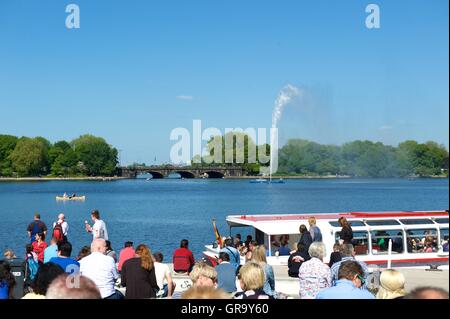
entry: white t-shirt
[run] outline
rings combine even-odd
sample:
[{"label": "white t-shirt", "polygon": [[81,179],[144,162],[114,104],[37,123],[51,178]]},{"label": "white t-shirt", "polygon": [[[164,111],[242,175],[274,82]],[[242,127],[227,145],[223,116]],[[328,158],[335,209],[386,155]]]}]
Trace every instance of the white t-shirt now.
[{"label": "white t-shirt", "polygon": [[108,297],[115,293],[115,281],[119,278],[117,271],[115,263],[112,257],[104,255],[98,252],[94,252],[79,261],[80,265],[80,274],[87,277],[93,281],[99,289],[101,294],[102,298]]},{"label": "white t-shirt", "polygon": [[[63,233],[64,236],[67,236],[68,231],[69,227],[67,222],[65,221],[64,221],[61,223],[61,220],[58,220],[58,224],[59,223],[62,225],[61,226]],[[56,225],[56,222],[53,223],[53,229]]]},{"label": "white t-shirt", "polygon": [[102,239],[108,240],[108,235],[106,227],[106,225],[103,220],[96,220],[92,228],[93,239],[100,238],[104,238]]},{"label": "white t-shirt", "polygon": [[171,273],[169,266],[166,264],[155,262],[154,265],[155,269],[155,273],[157,284],[160,289],[162,289],[165,281],[166,276],[170,275]]}]

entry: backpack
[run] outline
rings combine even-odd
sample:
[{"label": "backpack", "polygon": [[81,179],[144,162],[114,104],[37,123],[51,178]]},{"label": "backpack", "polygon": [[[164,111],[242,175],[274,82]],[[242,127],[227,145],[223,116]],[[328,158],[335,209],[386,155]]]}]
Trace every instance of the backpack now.
[{"label": "backpack", "polygon": [[53,233],[52,236],[57,239],[58,242],[60,242],[64,240],[64,236],[62,227],[61,223],[56,222],[56,223],[53,229]]},{"label": "backpack", "polygon": [[28,272],[28,278],[32,281],[34,280],[38,271],[39,267],[39,266],[38,262],[34,259],[33,255],[29,256],[28,256],[27,260]]}]

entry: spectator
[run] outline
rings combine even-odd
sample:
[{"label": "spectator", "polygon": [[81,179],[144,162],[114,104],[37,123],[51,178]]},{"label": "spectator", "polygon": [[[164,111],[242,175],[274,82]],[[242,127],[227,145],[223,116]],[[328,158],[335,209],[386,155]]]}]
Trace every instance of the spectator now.
[{"label": "spectator", "polygon": [[194,267],[195,262],[192,251],[191,252],[188,248],[188,244],[189,246],[188,240],[184,239],[182,239],[180,244],[180,248],[176,249],[173,254],[173,263],[174,271],[177,273],[189,273],[192,269],[193,265]]},{"label": "spectator", "polygon": [[[93,281],[86,277],[78,275],[68,277],[70,276],[67,274],[62,274],[52,281],[50,285],[47,290],[46,299],[101,299],[101,295],[99,290]],[[67,285],[68,279],[75,284],[72,286]]]},{"label": "spectator", "polygon": [[117,256],[116,252],[112,249],[111,242],[108,240],[106,240],[106,244],[107,248],[106,251],[106,255],[109,256],[113,258],[115,263],[117,263]]},{"label": "spectator", "polygon": [[235,268],[235,273],[236,273],[238,268],[240,265],[240,255],[239,251],[235,248],[233,246],[233,242],[232,238],[227,238],[224,242],[224,248],[223,248],[218,252],[224,252],[228,254],[230,259],[229,261],[231,265]]},{"label": "spectator", "polygon": [[85,221],[86,230],[87,232],[91,232],[93,236],[93,240],[96,239],[101,239],[108,240],[108,234],[105,222],[104,221],[100,219],[100,214],[98,210],[93,210],[91,214],[91,218],[94,223],[92,227],[89,225],[87,221]]},{"label": "spectator", "polygon": [[9,263],[6,261],[0,261],[0,300],[5,299],[11,299],[14,286],[16,285],[15,279],[11,272],[11,268]]},{"label": "spectator", "polygon": [[98,238],[93,240],[91,247],[91,254],[83,258],[79,261],[80,265],[80,274],[93,280],[99,289],[103,299],[123,299],[123,295],[115,289],[115,281],[119,278],[114,261],[111,257],[105,255],[106,249],[106,243],[104,239]]},{"label": "spectator", "polygon": [[91,252],[91,248],[88,246],[83,246],[79,252],[77,256],[77,259],[75,260],[79,261],[85,257],[89,255],[90,255]]},{"label": "spectator", "polygon": [[25,268],[25,273],[24,277],[25,277],[24,285],[26,290],[28,290],[35,278],[39,267],[38,258],[37,253],[33,252],[33,248],[32,244],[27,244],[26,247]]},{"label": "spectator", "polygon": [[353,260],[347,260],[342,263],[339,269],[338,278],[339,278],[335,285],[335,286],[329,288],[321,291],[317,294],[316,299],[374,299],[374,295],[364,288],[360,289],[365,283],[364,277],[364,271],[358,262]]},{"label": "spectator", "polygon": [[289,256],[291,251],[289,247],[289,235],[281,235],[280,238],[280,245],[278,251],[279,256]]},{"label": "spectator", "polygon": [[303,262],[304,262],[310,259],[309,255],[302,244],[297,244],[297,250],[289,256],[288,263],[288,275],[291,277],[298,278],[299,276],[299,269]]},{"label": "spectator", "polygon": [[241,238],[241,234],[237,233],[239,234],[236,234],[234,241],[234,246],[237,250],[241,245],[243,245]]},{"label": "spectator", "polygon": [[255,240],[253,240],[249,243],[247,251],[245,255],[245,258],[246,262],[251,261],[252,259],[252,254],[255,248],[258,247],[258,242]]},{"label": "spectator", "polygon": [[197,287],[192,287],[186,291],[182,294],[181,299],[229,299],[231,298],[229,294],[228,294],[224,291],[220,289],[215,289],[214,287],[206,286],[195,286]]},{"label": "spectator", "polygon": [[[352,244],[345,244],[341,245],[341,250],[340,252],[342,257],[341,261],[334,263],[331,268],[331,271],[333,286],[338,279],[338,276],[339,268],[343,262],[350,260],[352,260],[358,262],[363,270],[363,276],[364,280],[367,280],[369,273],[369,271],[367,265],[362,261],[358,261],[354,258],[355,254],[354,248]],[[365,285],[362,286],[366,287]]]},{"label": "spectator", "polygon": [[80,267],[80,263],[71,258],[70,258],[72,250],[72,246],[70,242],[66,241],[62,241],[64,242],[60,242],[57,244],[58,250],[58,256],[50,259],[50,262],[54,263],[60,266],[66,273],[71,274],[78,274],[79,272]]},{"label": "spectator", "polygon": [[258,245],[253,251],[252,257],[252,261],[260,264],[264,271],[265,277],[265,281],[263,287],[265,294],[269,295],[275,298],[276,294],[275,289],[275,278],[273,268],[271,265],[267,264],[266,255],[266,248],[262,245]]},{"label": "spectator", "polygon": [[52,237],[58,238],[57,239],[57,241],[65,241],[69,240],[67,238],[69,226],[67,222],[65,220],[65,216],[62,212],[58,215],[58,219],[57,221],[53,223],[53,233]]},{"label": "spectator", "polygon": [[217,285],[217,271],[212,267],[203,262],[197,262],[194,266],[189,276],[192,281],[194,287],[203,286],[216,287]]},{"label": "spectator", "polygon": [[442,246],[443,252],[449,252],[449,244],[448,239],[449,241],[449,236],[447,235],[448,236],[444,236],[444,241],[442,242]]},{"label": "spectator", "polygon": [[298,243],[303,245],[304,246],[306,251],[309,251],[309,246],[310,246],[312,242],[312,238],[310,233],[307,229],[307,228],[303,223],[299,228],[300,235],[300,239]]},{"label": "spectator", "polygon": [[229,263],[230,259],[229,255],[225,252],[219,252],[219,264],[216,268],[218,281],[218,288],[223,290],[229,293],[235,292],[237,290],[236,285],[236,270],[234,266]]},{"label": "spectator", "polygon": [[253,262],[248,262],[240,268],[238,277],[242,291],[237,293],[234,298],[237,299],[274,299],[271,295],[266,294],[263,289],[265,281],[265,277],[264,268],[260,264]]},{"label": "spectator", "polygon": [[35,237],[37,233],[44,233],[44,235],[46,235],[47,229],[47,227],[45,223],[40,220],[40,214],[36,213],[34,216],[34,221],[30,223],[27,229],[27,232],[30,239],[30,243],[32,244],[36,239]]},{"label": "spectator", "polygon": [[48,288],[52,281],[60,275],[64,273],[63,269],[59,266],[53,263],[49,262],[40,266],[32,285],[33,292],[27,294],[21,299],[44,299]]},{"label": "spectator", "polygon": [[33,249],[33,251],[37,254],[39,263],[43,263],[44,259],[44,252],[48,245],[47,244],[45,241],[45,233],[41,232],[42,233],[37,233],[35,236],[36,239],[37,240],[32,243]]},{"label": "spectator", "polygon": [[12,259],[17,258],[16,255],[15,255],[13,250],[9,249],[7,249],[6,251],[5,249],[4,255],[5,259],[9,260]]},{"label": "spectator", "polygon": [[118,271],[121,272],[122,267],[123,263],[127,260],[135,257],[135,251],[133,246],[133,242],[129,241],[128,241],[124,243],[124,247],[120,252],[119,256]]},{"label": "spectator", "polygon": [[410,292],[409,294],[405,296],[405,299],[449,299],[449,293],[445,290],[441,288],[426,286],[424,287],[419,287]]},{"label": "spectator", "polygon": [[310,217],[308,220],[310,227],[309,231],[313,242],[321,242],[322,240],[322,236],[321,232],[319,228],[316,224],[316,218],[314,217]]},{"label": "spectator", "polygon": [[342,260],[342,256],[340,251],[341,249],[341,245],[337,242],[336,242],[333,247],[333,251],[330,256],[329,265],[330,269],[336,263]]},{"label": "spectator", "polygon": [[247,248],[248,249],[249,249],[250,243],[251,243],[253,239],[251,235],[247,235],[246,238],[246,239],[245,243],[244,243]]},{"label": "spectator", "polygon": [[326,250],[325,245],[321,242],[315,242],[310,245],[308,253],[311,257],[311,259],[303,263],[299,269],[300,291],[300,299],[314,299],[319,292],[320,291],[331,286],[331,274],[330,269],[327,264],[323,263],[323,259],[326,255]]},{"label": "spectator", "polygon": [[50,246],[46,247],[44,251],[44,257],[43,262],[45,263],[49,262],[51,258],[56,257],[58,256],[57,252],[58,250],[57,241],[58,240],[54,237],[53,236],[50,242]]},{"label": "spectator", "polygon": [[377,299],[403,299],[406,294],[405,289],[405,279],[404,275],[400,272],[396,270],[392,269],[386,269],[381,273],[380,278],[380,286],[378,292],[376,296]]},{"label": "spectator", "polygon": [[352,242],[353,236],[353,232],[351,227],[349,223],[345,217],[340,217],[338,220],[338,221],[342,228],[340,232],[340,244],[351,244]]},{"label": "spectator", "polygon": [[159,298],[171,297],[175,289],[175,284],[173,281],[170,268],[167,264],[163,264],[163,255],[160,251],[154,254],[154,261],[155,273],[157,284],[159,288],[159,291],[156,296]]},{"label": "spectator", "polygon": [[136,257],[126,260],[122,266],[121,281],[122,286],[126,288],[125,299],[137,299],[154,298],[156,297],[156,293],[159,289],[156,279],[153,257],[149,248],[143,244],[139,244],[136,249]]}]

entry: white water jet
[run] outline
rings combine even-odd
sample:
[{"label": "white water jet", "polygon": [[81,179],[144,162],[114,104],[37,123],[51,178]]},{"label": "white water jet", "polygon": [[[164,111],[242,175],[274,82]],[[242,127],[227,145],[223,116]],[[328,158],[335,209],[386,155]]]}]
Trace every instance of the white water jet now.
[{"label": "white water jet", "polygon": [[[278,123],[281,117],[284,107],[290,103],[292,99],[300,94],[300,89],[288,83],[280,92],[275,102],[272,117],[272,125],[270,143],[270,166],[269,175],[271,180],[273,169],[274,166],[278,167],[278,143],[274,143],[278,141]],[[276,166],[274,164],[276,160]]]}]

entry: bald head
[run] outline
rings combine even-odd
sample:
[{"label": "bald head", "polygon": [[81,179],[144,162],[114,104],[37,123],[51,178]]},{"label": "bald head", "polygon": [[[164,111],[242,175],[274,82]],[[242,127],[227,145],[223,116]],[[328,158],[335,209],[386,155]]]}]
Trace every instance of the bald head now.
[{"label": "bald head", "polygon": [[60,220],[64,220],[65,219],[65,215],[62,213],[61,212],[58,216],[59,221]]},{"label": "bald head", "polygon": [[91,252],[99,252],[104,254],[106,251],[106,241],[103,239],[97,238],[99,239],[94,239],[91,244]]}]

